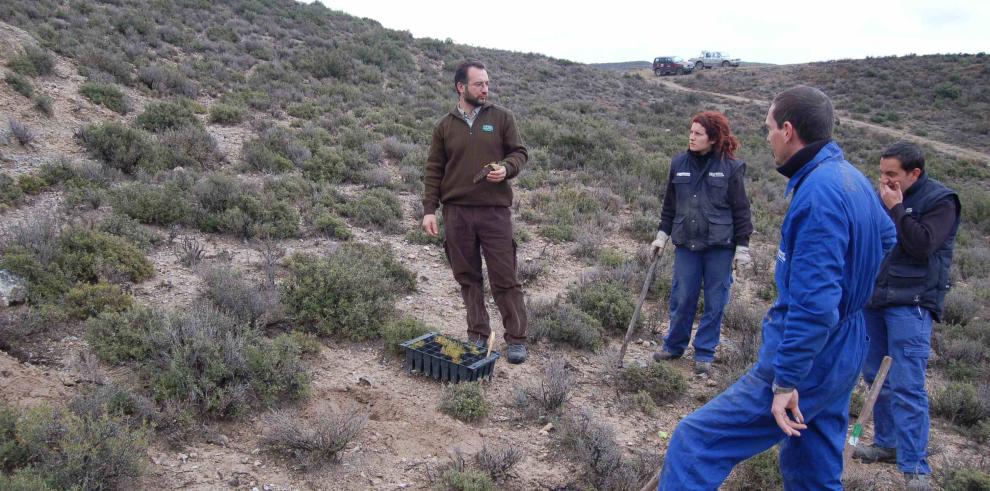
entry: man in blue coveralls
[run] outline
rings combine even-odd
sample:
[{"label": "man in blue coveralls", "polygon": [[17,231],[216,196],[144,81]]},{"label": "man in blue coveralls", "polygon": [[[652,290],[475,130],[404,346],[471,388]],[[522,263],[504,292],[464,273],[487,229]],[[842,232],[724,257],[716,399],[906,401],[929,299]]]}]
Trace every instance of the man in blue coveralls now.
[{"label": "man in blue coveralls", "polygon": [[866,356],[865,324],[862,310],[870,296],[884,254],[895,242],[895,230],[869,181],[845,159],[841,150],[831,138],[834,118],[832,103],[819,89],[798,85],[775,96],[766,118],[767,137],[780,173],[789,178],[785,193],[793,195],[782,226],[775,275],[779,296],[763,320],[763,339],[757,364],[727,390],[680,422],[672,437],[664,461],[658,490],[716,490],[736,464],[779,443],[781,470],[787,490],[841,490],[842,454],[847,427],[850,396]]},{"label": "man in blue coveralls", "polygon": [[899,141],[883,152],[880,161],[880,196],[897,229],[897,244],[883,261],[871,299],[865,312],[869,348],[863,374],[867,382],[873,383],[883,357],[888,354],[894,361],[874,407],[875,432],[873,445],[857,448],[852,456],[865,462],[895,462],[905,478],[907,490],[920,491],[931,489],[928,477],[931,471],[926,459],[929,428],[928,400],[925,385],[925,374],[929,355],[933,320],[940,321],[945,296],[950,286],[949,273],[960,214],[960,204],[957,194],[926,174],[924,152],[911,142]]}]

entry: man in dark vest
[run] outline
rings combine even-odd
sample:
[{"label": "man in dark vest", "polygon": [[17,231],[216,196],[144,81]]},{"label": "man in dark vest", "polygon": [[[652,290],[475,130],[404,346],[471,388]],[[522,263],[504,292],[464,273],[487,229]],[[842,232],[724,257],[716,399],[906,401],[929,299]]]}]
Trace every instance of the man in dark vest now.
[{"label": "man in dark vest", "polygon": [[872,384],[884,356],[889,355],[893,360],[890,371],[874,407],[875,431],[874,444],[856,449],[854,456],[866,462],[896,462],[906,479],[908,490],[929,490],[928,475],[931,471],[926,459],[929,430],[928,398],[925,388],[925,373],[929,354],[933,320],[940,321],[945,296],[950,287],[949,273],[956,234],[960,223],[960,202],[955,192],[928,176],[924,169],[925,160],[922,150],[911,142],[899,141],[883,152],[880,161],[880,196],[897,230],[897,244],[884,259],[865,315],[869,347],[863,374],[866,381]]}]

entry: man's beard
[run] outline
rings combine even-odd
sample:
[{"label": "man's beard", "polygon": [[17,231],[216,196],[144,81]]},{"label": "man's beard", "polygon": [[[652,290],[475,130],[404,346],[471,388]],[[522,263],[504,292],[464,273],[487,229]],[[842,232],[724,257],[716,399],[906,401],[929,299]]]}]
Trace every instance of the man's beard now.
[{"label": "man's beard", "polygon": [[[465,92],[464,97],[465,102],[475,107],[478,107],[484,105],[484,101],[483,101],[478,98],[473,97],[466,93]],[[487,101],[487,95],[485,99]]]}]

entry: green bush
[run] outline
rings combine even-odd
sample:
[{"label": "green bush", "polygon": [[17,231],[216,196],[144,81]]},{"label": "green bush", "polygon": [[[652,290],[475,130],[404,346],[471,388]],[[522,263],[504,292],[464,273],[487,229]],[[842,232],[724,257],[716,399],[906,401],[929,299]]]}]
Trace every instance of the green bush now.
[{"label": "green bush", "polygon": [[632,365],[620,370],[617,380],[619,389],[624,392],[633,393],[645,391],[652,397],[655,403],[662,404],[673,402],[683,395],[687,388],[687,384],[682,375],[676,369],[665,363],[653,363],[646,367]]},{"label": "green bush", "polygon": [[65,302],[65,307],[69,316],[74,319],[83,320],[100,315],[105,312],[115,313],[124,311],[131,307],[133,301],[132,297],[123,292],[119,286],[101,281],[95,284],[79,283],[66,293]]},{"label": "green bush", "polygon": [[447,469],[441,474],[439,483],[442,489],[450,491],[493,491],[495,487],[491,477],[482,470],[470,468],[459,468],[452,467]]},{"label": "green bush", "polygon": [[[140,475],[144,466],[144,456],[148,445],[144,431],[132,429],[121,419],[104,414],[98,416],[78,415],[70,412],[37,406],[12,419],[10,410],[0,409],[6,415],[0,418],[0,449],[4,470],[15,473],[11,481],[28,489],[74,489],[89,490],[116,489],[132,484]],[[45,482],[39,486],[41,478]]]},{"label": "green bush", "polygon": [[141,251],[124,239],[101,232],[75,227],[63,231],[58,240],[59,255],[56,261],[65,273],[78,281],[94,283],[101,279],[120,280],[138,282],[151,278],[155,269]]},{"label": "green bush", "polygon": [[317,215],[313,220],[313,227],[322,235],[330,239],[335,239],[345,241],[351,239],[353,236],[348,227],[346,222],[331,212],[324,210]]},{"label": "green bush", "polygon": [[17,203],[23,196],[23,191],[14,179],[5,173],[0,173],[0,211],[6,207]]},{"label": "green bush", "polygon": [[384,325],[394,312],[393,302],[398,294],[415,289],[415,275],[396,260],[389,249],[346,243],[335,252],[324,258],[301,254],[290,256],[284,264],[291,274],[283,291],[283,301],[289,315],[305,329],[321,334],[337,335],[356,340],[378,338]]},{"label": "green bush", "polygon": [[479,382],[463,382],[465,383],[449,384],[444,387],[438,407],[440,411],[464,422],[474,422],[486,417],[491,408],[485,397],[484,390]]},{"label": "green bush", "polygon": [[116,85],[109,83],[87,82],[80,87],[80,93],[85,97],[95,104],[101,105],[111,110],[120,114],[128,114],[131,110],[131,105],[128,98]]},{"label": "green bush", "polygon": [[32,97],[33,93],[33,87],[28,79],[19,73],[11,72],[5,75],[5,82],[16,92],[28,98]]},{"label": "green bush", "polygon": [[203,127],[195,126],[189,126],[171,130],[166,130],[158,135],[161,165],[168,170],[180,167],[188,169],[214,169],[223,161],[224,157],[217,143],[213,138]]},{"label": "green bush", "polygon": [[143,251],[148,251],[156,244],[160,243],[164,240],[161,235],[132,218],[121,214],[112,214],[97,225],[97,230],[115,236],[123,238]]},{"label": "green bush", "polygon": [[189,221],[192,214],[192,210],[188,202],[181,193],[161,187],[132,181],[113,190],[111,197],[115,211],[123,214],[145,224],[166,226],[178,223],[185,223]]},{"label": "green bush", "polygon": [[94,157],[99,159],[112,168],[117,169],[127,174],[133,174],[139,169],[150,171],[160,168],[159,158],[159,149],[148,135],[142,131],[128,128],[118,123],[110,122],[106,123],[90,125],[83,128],[79,134],[82,143]]},{"label": "green bush", "polygon": [[597,351],[604,345],[604,331],[599,321],[570,304],[557,300],[550,302],[532,301],[528,303],[529,335],[531,341],[535,342],[542,339],[570,344],[576,348]]},{"label": "green bush", "polygon": [[200,127],[201,123],[195,115],[192,101],[185,99],[178,99],[169,101],[153,102],[147,105],[144,110],[134,121],[135,125],[145,130],[156,133],[188,127]]},{"label": "green bush", "polygon": [[282,172],[290,170],[296,167],[302,167],[312,156],[311,151],[288,130],[280,127],[271,127],[261,132],[258,138],[244,143],[243,150],[243,158],[248,168],[255,171],[268,172]]},{"label": "green bush", "polygon": [[946,386],[935,390],[931,398],[931,413],[935,416],[941,417],[959,425],[970,427],[977,425],[982,421],[990,418],[990,389],[985,385],[979,388],[967,382],[953,382]]},{"label": "green bush", "polygon": [[113,364],[147,359],[152,350],[151,336],[162,331],[165,317],[161,312],[144,306],[136,305],[121,312],[104,312],[95,317],[88,319],[85,324],[85,338],[98,357],[106,363]]},{"label": "green bush", "polygon": [[[582,282],[568,291],[568,299],[581,310],[600,321],[605,329],[614,333],[624,334],[632,317],[635,306],[632,294],[623,285],[610,281],[596,281]],[[637,319],[637,329],[641,324],[641,319]]]},{"label": "green bush", "polygon": [[216,103],[209,108],[209,120],[211,123],[229,126],[240,124],[244,119],[246,115],[246,109],[242,106],[232,104]]},{"label": "green bush", "polygon": [[391,192],[386,189],[377,188],[366,192],[356,200],[348,202],[341,206],[341,213],[355,224],[362,227],[373,227],[388,232],[395,232],[401,229],[402,208],[398,198]]},{"label": "green bush", "polygon": [[58,301],[61,297],[71,286],[72,282],[57,263],[52,261],[42,261],[31,251],[21,245],[13,245],[5,248],[0,256],[0,269],[8,270],[26,280],[28,284],[27,299],[29,303],[37,305],[46,302]]},{"label": "green bush", "polygon": [[977,469],[967,468],[962,468],[958,469],[953,469],[947,472],[943,485],[944,491],[985,491],[990,490],[990,474]]},{"label": "green bush", "polygon": [[32,99],[34,103],[34,108],[43,114],[49,117],[53,116],[54,112],[52,104],[53,104],[53,100],[50,96],[43,94],[37,94]]},{"label": "green bush", "polygon": [[145,374],[155,398],[160,402],[173,402],[188,405],[205,415],[222,418],[237,416],[256,404],[270,405],[278,401],[297,399],[307,395],[309,379],[300,361],[301,348],[289,337],[278,338],[277,344],[260,336],[259,332],[247,324],[231,318],[211,307],[200,305],[188,310],[171,314],[160,333],[152,335],[152,362],[146,366]]},{"label": "green bush", "polygon": [[31,77],[51,75],[54,71],[55,61],[51,53],[44,49],[36,46],[28,45],[24,47],[24,53],[16,56],[10,59],[7,64],[8,68],[20,74]]},{"label": "green bush", "polygon": [[291,399],[299,399],[308,395],[310,378],[301,360],[303,349],[292,336],[280,336],[272,340],[262,338],[246,347],[244,352],[247,368],[250,373],[250,385],[255,397],[265,406],[275,405],[284,397]]},{"label": "green bush", "polygon": [[737,466],[734,480],[739,486],[732,488],[741,491],[761,491],[783,489],[783,477],[780,471],[778,453],[774,447],[748,459]]},{"label": "green bush", "polygon": [[408,340],[416,338],[432,331],[431,327],[420,321],[406,316],[400,319],[392,320],[385,324],[382,330],[382,336],[386,351],[390,352],[396,355],[402,355],[404,351],[400,344]]},{"label": "green bush", "polygon": [[25,194],[32,195],[36,195],[42,192],[49,184],[42,178],[36,175],[30,174],[23,174],[18,177],[17,182],[18,186]]}]

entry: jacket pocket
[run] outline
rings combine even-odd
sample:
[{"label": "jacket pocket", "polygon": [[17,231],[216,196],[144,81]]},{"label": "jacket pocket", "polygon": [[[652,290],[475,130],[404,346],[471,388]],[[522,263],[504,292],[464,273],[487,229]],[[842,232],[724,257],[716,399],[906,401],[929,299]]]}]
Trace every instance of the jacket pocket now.
[{"label": "jacket pocket", "polygon": [[672,222],[671,241],[676,245],[682,245],[686,243],[686,233],[684,221],[685,221],[685,216],[675,216]]},{"label": "jacket pocket", "polygon": [[706,177],[706,187],[710,203],[717,208],[729,208],[728,195],[728,177]]},{"label": "jacket pocket", "polygon": [[725,216],[716,214],[706,215],[708,223],[708,245],[712,246],[731,245],[733,238],[733,221],[731,216]]}]

